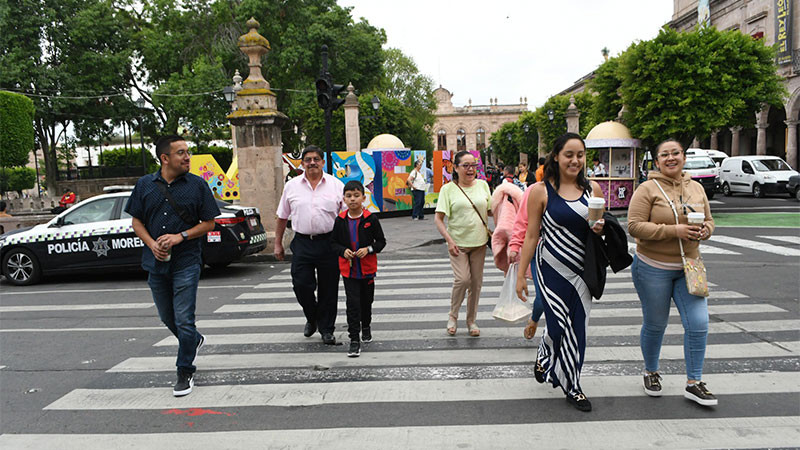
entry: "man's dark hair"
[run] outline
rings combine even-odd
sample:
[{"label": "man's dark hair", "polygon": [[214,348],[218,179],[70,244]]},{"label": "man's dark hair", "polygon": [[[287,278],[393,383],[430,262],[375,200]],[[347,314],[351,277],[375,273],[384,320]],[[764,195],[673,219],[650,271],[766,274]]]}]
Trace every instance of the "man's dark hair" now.
[{"label": "man's dark hair", "polygon": [[600,161],[598,156],[596,156],[593,158],[593,162],[597,162],[599,163]]},{"label": "man's dark hair", "polygon": [[325,157],[322,150],[318,147],[314,145],[309,145],[304,148],[301,154],[301,160],[303,160],[308,153],[317,153],[322,160],[326,159],[325,158]]},{"label": "man's dark hair", "polygon": [[177,135],[166,135],[158,138],[156,142],[156,156],[160,163],[161,161],[161,155],[170,155],[170,150],[172,142],[182,141],[186,140],[182,137]]},{"label": "man's dark hair", "polygon": [[503,172],[513,176],[515,172],[515,170],[514,166],[510,165],[506,165],[503,170]]},{"label": "man's dark hair", "polygon": [[538,159],[538,163],[540,166],[545,164],[546,160],[546,158],[545,157],[541,157]]},{"label": "man's dark hair", "polygon": [[345,193],[349,191],[360,191],[363,196],[365,193],[365,189],[362,183],[356,180],[349,180],[345,185],[343,191]]},{"label": "man's dark hair", "polygon": [[0,212],[6,211],[7,205],[5,201],[0,201]]}]

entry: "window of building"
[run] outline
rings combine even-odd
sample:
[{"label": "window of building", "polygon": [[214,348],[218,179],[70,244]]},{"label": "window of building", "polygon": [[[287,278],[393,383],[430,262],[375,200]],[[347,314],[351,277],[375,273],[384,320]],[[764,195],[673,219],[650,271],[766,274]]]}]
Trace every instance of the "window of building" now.
[{"label": "window of building", "polygon": [[461,151],[466,150],[466,131],[463,129],[459,128],[457,131],[457,151]]},{"label": "window of building", "polygon": [[477,129],[476,134],[476,149],[479,151],[483,150],[486,148],[485,139],[485,131],[486,130],[481,127]]},{"label": "window of building", "polygon": [[446,139],[447,135],[446,131],[442,129],[437,132],[437,150],[447,150],[447,146]]}]

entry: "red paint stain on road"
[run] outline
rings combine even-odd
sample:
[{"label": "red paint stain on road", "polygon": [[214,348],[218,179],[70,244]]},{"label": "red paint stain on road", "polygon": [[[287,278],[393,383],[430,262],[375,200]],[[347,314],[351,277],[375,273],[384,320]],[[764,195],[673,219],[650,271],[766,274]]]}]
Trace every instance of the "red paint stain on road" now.
[{"label": "red paint stain on road", "polygon": [[183,410],[179,409],[171,409],[163,411],[162,410],[162,414],[169,414],[190,416],[190,417],[206,415],[224,415],[229,417],[234,415],[237,413],[230,413],[199,408],[191,408]]},{"label": "red paint stain on road", "polygon": [[187,426],[192,427],[194,426],[194,422],[187,422],[187,424],[186,422]]}]

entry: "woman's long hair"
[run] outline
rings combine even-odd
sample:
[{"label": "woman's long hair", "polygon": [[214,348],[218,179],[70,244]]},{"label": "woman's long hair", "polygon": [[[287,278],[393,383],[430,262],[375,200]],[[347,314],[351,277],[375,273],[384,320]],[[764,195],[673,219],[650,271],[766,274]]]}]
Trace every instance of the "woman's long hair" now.
[{"label": "woman's long hair", "polygon": [[452,176],[454,182],[458,183],[458,174],[456,168],[460,163],[464,156],[472,154],[468,151],[464,150],[457,153],[456,154],[453,159],[453,164],[454,166]]},{"label": "woman's long hair", "polygon": [[[558,162],[554,159],[564,147],[569,140],[576,139],[580,141],[585,151],[585,142],[578,134],[569,132],[562,135],[556,139],[553,149],[547,156],[544,165],[543,174],[544,180],[551,180],[556,190],[560,188],[560,176]],[[591,192],[591,185],[589,181],[585,176],[585,171],[581,170],[578,174],[575,182],[586,191]]]}]

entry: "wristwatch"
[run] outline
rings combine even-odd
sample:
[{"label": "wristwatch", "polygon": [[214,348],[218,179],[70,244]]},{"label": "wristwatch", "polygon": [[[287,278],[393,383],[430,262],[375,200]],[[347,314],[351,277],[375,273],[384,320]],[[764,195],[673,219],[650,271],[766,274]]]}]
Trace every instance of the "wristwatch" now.
[{"label": "wristwatch", "polygon": [[184,241],[188,241],[189,237],[187,231],[183,231],[179,234],[183,237]]}]

